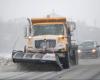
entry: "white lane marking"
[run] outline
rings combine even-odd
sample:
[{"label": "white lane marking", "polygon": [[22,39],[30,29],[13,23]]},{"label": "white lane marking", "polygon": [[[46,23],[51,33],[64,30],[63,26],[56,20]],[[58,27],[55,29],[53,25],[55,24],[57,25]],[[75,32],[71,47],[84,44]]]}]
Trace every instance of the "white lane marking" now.
[{"label": "white lane marking", "polygon": [[[25,79],[33,76],[32,73],[33,75],[34,73],[34,76],[38,74],[40,73],[38,72],[24,72],[23,74],[16,76],[14,76],[7,79]],[[32,75],[32,76],[31,76],[31,75]]]},{"label": "white lane marking", "polygon": [[80,76],[80,74],[82,74],[88,70],[86,69],[80,69],[78,70],[73,72],[72,70],[72,72],[67,74],[66,73],[59,79],[76,79],[74,78]]},{"label": "white lane marking", "polygon": [[53,74],[53,72],[43,72],[45,73],[41,73],[41,74],[34,77],[30,77],[29,79],[36,79],[46,75]]},{"label": "white lane marking", "polygon": [[46,79],[44,80],[48,79],[52,79],[58,76],[64,74],[62,73],[68,72],[72,70],[73,70],[79,66],[73,66],[75,67],[71,67],[70,69],[65,69],[61,71],[55,72],[52,74],[41,78],[41,77],[38,79]]},{"label": "white lane marking", "polygon": [[[79,70],[66,74],[68,73],[66,73],[60,77],[60,79],[64,79],[67,80],[65,79],[71,80],[69,79],[73,80],[71,79],[82,80],[80,79],[85,80],[90,80],[92,76],[96,74],[96,72],[97,74],[99,70],[100,72],[100,68],[99,68],[95,66],[89,66],[85,65],[87,66],[81,66],[79,69]],[[96,68],[96,69],[95,70],[95,68]]]},{"label": "white lane marking", "polygon": [[7,77],[7,79],[11,77],[23,74],[23,72],[18,73],[20,72],[0,72],[0,79],[6,79]]}]

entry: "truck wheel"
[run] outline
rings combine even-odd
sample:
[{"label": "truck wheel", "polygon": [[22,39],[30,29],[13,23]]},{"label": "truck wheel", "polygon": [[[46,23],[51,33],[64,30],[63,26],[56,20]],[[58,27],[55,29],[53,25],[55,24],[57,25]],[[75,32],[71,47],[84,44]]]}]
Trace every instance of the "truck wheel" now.
[{"label": "truck wheel", "polygon": [[60,60],[62,64],[64,69],[66,69],[70,68],[70,63],[69,65],[70,62],[69,61],[68,54],[66,54],[64,58],[60,58]]},{"label": "truck wheel", "polygon": [[70,68],[70,63],[68,54],[67,53],[64,59],[65,60],[63,66],[65,69],[68,68]]}]

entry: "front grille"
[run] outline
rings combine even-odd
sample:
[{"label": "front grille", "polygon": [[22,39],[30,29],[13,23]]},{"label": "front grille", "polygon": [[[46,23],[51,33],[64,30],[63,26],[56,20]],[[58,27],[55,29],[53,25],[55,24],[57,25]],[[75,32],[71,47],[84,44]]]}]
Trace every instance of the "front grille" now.
[{"label": "front grille", "polygon": [[56,45],[56,40],[35,40],[35,47],[38,48],[54,48]]}]

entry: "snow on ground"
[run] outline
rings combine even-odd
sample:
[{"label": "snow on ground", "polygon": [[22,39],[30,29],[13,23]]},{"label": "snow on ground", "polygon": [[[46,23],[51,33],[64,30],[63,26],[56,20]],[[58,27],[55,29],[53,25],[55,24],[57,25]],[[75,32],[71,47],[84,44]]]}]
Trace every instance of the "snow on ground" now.
[{"label": "snow on ground", "polygon": [[100,64],[100,57],[99,57],[95,59],[79,59],[79,65],[93,65]]},{"label": "snow on ground", "polygon": [[0,71],[13,71],[17,70],[17,68],[16,64],[13,63],[11,57],[11,53],[0,53]]},{"label": "snow on ground", "polygon": [[13,53],[9,52],[2,52],[1,54],[0,52],[0,57],[3,58],[7,59],[10,58],[11,60],[11,54]]}]

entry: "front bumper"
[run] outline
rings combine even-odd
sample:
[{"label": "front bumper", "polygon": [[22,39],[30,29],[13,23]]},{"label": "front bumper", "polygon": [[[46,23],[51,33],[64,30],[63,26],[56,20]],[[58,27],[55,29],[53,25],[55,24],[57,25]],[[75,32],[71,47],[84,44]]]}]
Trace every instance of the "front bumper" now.
[{"label": "front bumper", "polygon": [[50,63],[56,64],[56,61],[49,60],[45,60],[33,59],[22,59],[14,58],[14,60],[13,58],[14,62],[21,63],[30,63],[41,64],[41,63],[52,64]]}]

